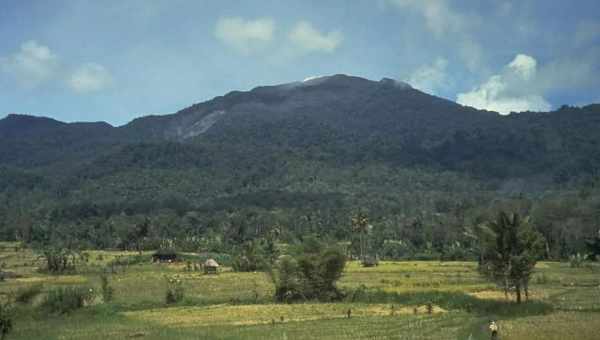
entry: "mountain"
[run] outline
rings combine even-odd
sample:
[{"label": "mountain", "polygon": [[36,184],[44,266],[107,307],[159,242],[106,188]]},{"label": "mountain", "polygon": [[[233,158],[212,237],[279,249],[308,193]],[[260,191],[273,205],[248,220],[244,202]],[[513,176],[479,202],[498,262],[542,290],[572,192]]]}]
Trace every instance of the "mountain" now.
[{"label": "mountain", "polygon": [[200,104],[196,104],[170,115],[141,117],[122,127],[113,127],[105,123],[77,123],[67,124],[47,118],[11,114],[0,122],[0,138],[2,142],[0,164],[30,167],[55,165],[79,168],[83,162],[120,156],[133,150],[140,153],[155,152],[161,143],[184,143],[178,149],[186,156],[179,157],[167,151],[157,157],[166,157],[163,161],[150,154],[141,157],[163,165],[195,162],[192,150],[218,147],[229,152],[212,155],[210,161],[219,162],[238,154],[248,155],[294,151],[310,158],[318,156],[331,161],[350,163],[375,161],[398,166],[423,166],[463,172],[493,178],[554,176],[563,180],[589,172],[597,165],[599,134],[595,133],[600,124],[599,105],[592,105],[582,108],[566,108],[550,113],[523,113],[506,116],[462,106],[450,101],[423,93],[406,84],[383,78],[380,82],[344,75],[335,75],[302,82],[258,87],[246,92],[235,91]]},{"label": "mountain", "polygon": [[459,206],[477,210],[501,196],[523,193],[535,195],[553,191],[570,190],[596,177],[600,168],[600,105],[561,108],[555,111],[514,113],[507,116],[459,105],[451,101],[426,94],[403,83],[386,78],[376,81],[345,75],[333,75],[300,82],[257,87],[249,91],[234,91],[169,115],[140,117],[123,126],[114,127],[106,123],[65,123],[47,118],[12,114],[0,120],[0,199],[6,202],[4,210],[0,209],[0,225],[20,225],[18,221],[27,215],[27,221],[50,220],[60,223],[101,224],[122,215],[131,216],[138,214],[161,216],[166,211],[176,212],[177,218],[161,220],[169,229],[180,230],[185,221],[177,219],[194,212],[206,228],[221,229],[242,223],[232,217],[255,221],[253,226],[276,223],[294,225],[295,231],[320,225],[341,225],[351,210],[364,207],[379,219],[414,217],[424,219],[423,210],[448,214]]}]

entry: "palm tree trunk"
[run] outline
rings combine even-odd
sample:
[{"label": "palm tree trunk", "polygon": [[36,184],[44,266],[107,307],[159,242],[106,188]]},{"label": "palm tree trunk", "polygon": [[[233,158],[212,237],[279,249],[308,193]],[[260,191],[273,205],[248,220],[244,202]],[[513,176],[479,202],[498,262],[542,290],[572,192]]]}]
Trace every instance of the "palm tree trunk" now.
[{"label": "palm tree trunk", "polygon": [[361,262],[364,262],[364,243],[363,239],[364,239],[362,231],[361,231],[359,235],[360,239],[360,252]]}]

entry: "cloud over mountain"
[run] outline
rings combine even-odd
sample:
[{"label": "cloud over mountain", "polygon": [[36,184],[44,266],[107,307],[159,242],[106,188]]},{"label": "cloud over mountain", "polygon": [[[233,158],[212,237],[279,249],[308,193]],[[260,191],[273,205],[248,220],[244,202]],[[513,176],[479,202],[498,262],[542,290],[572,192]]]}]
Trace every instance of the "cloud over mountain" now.
[{"label": "cloud over mountain", "polygon": [[296,47],[303,51],[308,53],[313,52],[320,52],[331,53],[339,47],[343,40],[343,36],[341,32],[337,31],[331,31],[327,33],[323,33],[317,30],[310,22],[305,21],[301,21],[297,23],[289,34],[289,39]]},{"label": "cloud over mountain", "polygon": [[498,112],[502,114],[507,114],[511,112],[534,111],[548,111],[551,107],[550,103],[544,98],[535,85],[537,68],[537,62],[533,57],[519,53],[502,71],[501,73],[491,76],[487,81],[468,92],[457,94],[457,102],[460,104]]},{"label": "cloud over mountain", "polygon": [[89,93],[101,91],[110,86],[113,80],[111,75],[104,66],[94,63],[87,63],[80,66],[68,77],[67,82],[70,88],[77,93]]}]

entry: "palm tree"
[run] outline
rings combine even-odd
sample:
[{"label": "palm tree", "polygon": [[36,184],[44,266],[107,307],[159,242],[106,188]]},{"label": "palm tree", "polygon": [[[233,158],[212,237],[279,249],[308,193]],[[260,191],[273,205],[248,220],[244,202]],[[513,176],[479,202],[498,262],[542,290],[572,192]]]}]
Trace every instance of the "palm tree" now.
[{"label": "palm tree", "polygon": [[360,256],[362,262],[366,261],[365,260],[366,242],[366,235],[371,227],[369,223],[367,215],[361,212],[358,213],[352,217],[352,231],[359,234],[359,238]]},{"label": "palm tree", "polygon": [[491,277],[495,279],[501,279],[507,297],[509,287],[514,287],[517,297],[517,302],[521,303],[521,289],[524,289],[526,300],[528,297],[528,284],[537,260],[543,252],[544,244],[545,240],[541,234],[533,229],[529,222],[529,218],[522,218],[517,214],[508,214],[502,211],[496,219],[489,223],[490,230],[493,231],[495,236],[493,241],[487,244],[489,257],[485,259],[492,267]]}]

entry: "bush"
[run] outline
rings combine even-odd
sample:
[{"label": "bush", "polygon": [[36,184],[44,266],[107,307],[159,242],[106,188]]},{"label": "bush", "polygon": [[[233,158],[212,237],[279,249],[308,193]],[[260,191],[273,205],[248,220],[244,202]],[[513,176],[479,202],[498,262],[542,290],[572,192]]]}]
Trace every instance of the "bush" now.
[{"label": "bush", "polygon": [[5,304],[0,304],[0,340],[5,338],[7,334],[11,331],[13,327],[12,316],[12,309],[9,305]]},{"label": "bush", "polygon": [[472,257],[469,253],[468,250],[463,247],[459,242],[455,242],[449,246],[445,247],[441,255],[440,260],[445,261],[463,261],[472,259]]},{"label": "bush", "polygon": [[349,291],[346,295],[346,299],[347,298],[349,302],[353,302],[364,301],[366,296],[367,296],[367,287],[363,284],[361,284],[361,285],[354,289]]},{"label": "bush", "polygon": [[177,303],[183,300],[184,296],[184,291],[183,284],[181,280],[177,275],[169,277],[166,277],[167,286],[165,298],[165,302],[168,304],[172,304]]},{"label": "bush", "polygon": [[56,247],[47,247],[42,249],[41,250],[42,256],[45,260],[46,264],[46,270],[50,273],[58,274],[63,273],[69,271],[75,271],[77,263],[81,255],[78,252],[68,248]]},{"label": "bush", "polygon": [[243,272],[265,271],[269,266],[269,264],[264,253],[264,250],[259,240],[252,241],[248,241],[243,244],[238,251],[232,262],[232,267],[234,271]]},{"label": "bush", "polygon": [[64,314],[83,307],[87,304],[91,303],[94,297],[93,289],[86,287],[76,286],[74,287],[58,287],[49,291],[42,305],[47,310],[52,313]]},{"label": "bush", "polygon": [[337,289],[336,282],[340,278],[344,268],[346,260],[344,254],[340,249],[324,249],[318,253],[302,255],[296,259],[290,256],[285,256],[280,258],[273,271],[271,276],[275,285],[275,297],[277,301],[290,302],[302,299],[316,299],[322,301],[329,301],[341,299],[343,294]]},{"label": "bush", "polygon": [[106,273],[102,273],[100,277],[101,283],[101,292],[104,303],[109,302],[112,300],[114,291],[113,287],[110,286],[109,281],[108,275]]},{"label": "bush", "polygon": [[36,284],[18,289],[15,294],[15,301],[20,303],[24,303],[24,304],[28,303],[35,297],[41,293],[43,287],[44,286],[40,284]]},{"label": "bush", "polygon": [[282,256],[277,263],[271,276],[275,284],[275,297],[277,301],[284,302],[290,302],[304,297],[300,288],[300,280],[298,267],[298,263],[292,256]]},{"label": "bush", "polygon": [[569,258],[569,264],[571,268],[579,268],[583,266],[585,260],[585,256],[583,256],[579,253],[572,255]]}]

